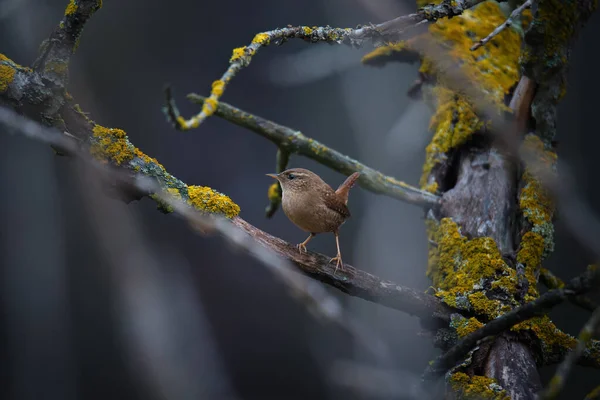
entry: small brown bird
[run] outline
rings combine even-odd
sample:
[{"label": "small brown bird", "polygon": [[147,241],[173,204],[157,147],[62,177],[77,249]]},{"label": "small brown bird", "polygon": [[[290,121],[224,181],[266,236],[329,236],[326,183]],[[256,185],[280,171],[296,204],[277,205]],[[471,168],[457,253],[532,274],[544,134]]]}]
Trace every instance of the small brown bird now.
[{"label": "small brown bird", "polygon": [[297,245],[300,252],[306,252],[306,245],[316,234],[330,232],[335,234],[338,255],[329,261],[336,261],[336,270],[343,265],[339,242],[339,228],[351,215],[347,205],[349,192],[361,173],[356,172],[349,176],[335,191],[316,174],[306,169],[294,168],[282,172],[278,174],[266,174],[278,180],[282,188],[282,208],[287,217],[296,225],[303,230],[310,233],[309,237],[303,242]]}]

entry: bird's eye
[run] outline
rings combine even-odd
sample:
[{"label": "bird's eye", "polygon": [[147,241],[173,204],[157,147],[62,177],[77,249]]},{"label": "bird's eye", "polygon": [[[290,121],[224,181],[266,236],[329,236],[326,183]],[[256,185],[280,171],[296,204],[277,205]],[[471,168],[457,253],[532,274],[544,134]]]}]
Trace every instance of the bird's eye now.
[{"label": "bird's eye", "polygon": [[297,177],[293,174],[291,173],[288,174],[288,179],[291,180]]}]

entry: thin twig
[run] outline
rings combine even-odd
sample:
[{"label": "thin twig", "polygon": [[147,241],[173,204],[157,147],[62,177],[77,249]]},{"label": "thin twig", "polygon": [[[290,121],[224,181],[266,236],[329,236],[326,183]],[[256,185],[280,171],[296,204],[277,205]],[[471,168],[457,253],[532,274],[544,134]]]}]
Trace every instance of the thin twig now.
[{"label": "thin twig", "polygon": [[519,323],[534,317],[545,314],[548,310],[561,303],[566,299],[567,295],[576,295],[585,293],[597,288],[600,281],[600,269],[596,268],[591,268],[583,274],[575,278],[563,289],[557,289],[549,291],[535,300],[512,310],[504,315],[489,322],[481,328],[470,334],[460,341],[449,350],[438,358],[427,370],[424,374],[425,379],[434,378],[444,373],[459,361],[481,340],[489,336],[492,336],[507,330]]},{"label": "thin twig", "polygon": [[[335,267],[329,263],[330,257],[312,252],[300,253],[294,245],[272,236],[237,217],[230,220],[239,232],[245,232],[269,252],[277,254],[288,262],[292,262],[306,274],[320,281],[336,288],[348,294],[420,317],[424,323],[435,325],[447,324],[452,309],[444,305],[436,298],[416,290],[387,281],[346,264],[343,273],[335,271]],[[48,128],[28,119],[5,107],[0,107],[0,125],[5,126],[8,133],[15,132],[30,138],[55,146],[67,154],[87,160],[89,154],[80,148],[78,142],[54,129]],[[137,192],[146,194],[153,193],[162,202],[170,205],[174,203],[173,194],[165,195],[153,179],[154,192],[148,190],[147,184],[134,184],[145,176],[141,173],[135,174],[133,180],[127,175],[114,173],[111,178],[121,183],[120,188],[130,184]],[[88,160],[100,166],[107,168],[94,160]],[[311,290],[321,290],[312,285]],[[174,204],[181,208],[179,202]]]},{"label": "thin twig", "polygon": [[600,308],[597,308],[580,332],[578,338],[577,346],[570,352],[559,366],[554,376],[550,381],[548,386],[541,396],[541,399],[548,400],[555,399],[563,388],[565,383],[572,368],[582,355],[588,344],[591,340],[594,333],[600,322]]},{"label": "thin twig", "polygon": [[260,48],[274,43],[279,45],[290,39],[298,38],[312,43],[323,42],[334,44],[348,44],[354,47],[360,47],[365,40],[369,39],[376,43],[397,41],[407,29],[422,25],[425,21],[433,22],[441,18],[450,18],[461,14],[466,10],[484,1],[485,0],[444,0],[438,4],[428,4],[414,13],[396,18],[377,25],[370,24],[356,29],[348,28],[318,27],[300,26],[277,29],[256,34],[249,45],[234,49],[230,61],[230,65],[220,79],[213,82],[210,95],[202,107],[201,112],[186,120],[179,112],[174,100],[168,91],[166,105],[164,111],[177,130],[187,130],[198,127],[205,119],[215,113],[219,101],[231,79],[243,68],[249,65],[253,57]]},{"label": "thin twig", "polygon": [[[439,197],[431,193],[422,190],[390,177],[330,148],[323,144],[304,135],[300,132],[241,110],[226,103],[220,102],[215,111],[216,115],[245,128],[249,129],[290,152],[308,157],[345,175],[349,175],[357,171],[361,173],[358,184],[362,187],[375,193],[383,194],[413,204],[426,207],[437,207],[439,203]],[[194,102],[201,104],[207,99],[196,94],[191,94],[187,97]]]},{"label": "thin twig", "polygon": [[[543,284],[550,289],[559,289],[564,287],[565,283],[559,278],[546,268],[541,268],[540,270],[539,281]],[[593,300],[586,296],[568,296],[569,301],[575,305],[585,310],[592,312],[598,308],[598,306]]]},{"label": "thin twig", "polygon": [[527,0],[520,6],[512,11],[511,15],[500,25],[486,37],[482,39],[471,47],[470,50],[473,51],[486,44],[505,29],[511,26],[515,19],[520,16],[523,11],[531,6],[531,0]]}]

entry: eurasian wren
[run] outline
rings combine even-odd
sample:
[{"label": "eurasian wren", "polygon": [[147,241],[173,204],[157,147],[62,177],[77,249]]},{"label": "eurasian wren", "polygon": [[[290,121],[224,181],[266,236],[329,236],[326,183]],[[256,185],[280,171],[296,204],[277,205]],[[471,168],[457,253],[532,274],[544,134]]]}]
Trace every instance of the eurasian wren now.
[{"label": "eurasian wren", "polygon": [[316,174],[306,169],[294,168],[282,172],[278,174],[266,174],[278,180],[282,189],[282,208],[287,217],[296,225],[303,230],[310,233],[309,237],[303,242],[297,245],[300,252],[306,252],[306,245],[316,234],[330,232],[334,233],[336,239],[337,255],[329,261],[336,261],[336,270],[343,265],[339,242],[339,228],[351,215],[347,206],[349,190],[354,185],[360,174],[356,172],[349,176],[335,191]]}]

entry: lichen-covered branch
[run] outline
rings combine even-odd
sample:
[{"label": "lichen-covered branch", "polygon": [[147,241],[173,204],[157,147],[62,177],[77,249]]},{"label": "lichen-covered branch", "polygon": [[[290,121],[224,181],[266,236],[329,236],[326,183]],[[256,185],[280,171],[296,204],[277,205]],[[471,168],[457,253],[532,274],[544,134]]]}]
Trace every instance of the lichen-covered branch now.
[{"label": "lichen-covered branch", "polygon": [[[281,149],[308,157],[345,175],[349,175],[356,171],[362,173],[357,183],[362,187],[375,193],[383,194],[409,203],[426,207],[436,207],[439,200],[438,196],[419,189],[373,169],[349,157],[338,152],[315,140],[304,135],[300,132],[246,112],[220,101],[215,111],[216,115],[245,128],[249,129],[274,143]],[[202,104],[207,98],[195,94],[191,94],[187,96],[193,101]]]},{"label": "lichen-covered branch", "polygon": [[591,341],[593,335],[600,323],[600,308],[597,308],[592,314],[592,315],[579,334],[577,344],[573,350],[566,356],[564,361],[559,366],[555,374],[550,381],[549,385],[539,398],[547,400],[556,398],[564,386],[572,368],[583,354],[585,350]]},{"label": "lichen-covered branch", "polygon": [[[425,376],[431,378],[443,374],[457,363],[483,339],[509,330],[518,324],[534,317],[544,315],[553,307],[561,303],[570,295],[580,295],[596,289],[600,284],[600,269],[592,267],[583,274],[571,280],[565,288],[552,290],[534,300],[514,309],[499,317],[494,319],[465,337],[448,351],[439,357],[428,369]],[[600,348],[591,351],[586,362],[600,369]],[[554,328],[550,334],[558,334]]]},{"label": "lichen-covered branch", "polygon": [[525,9],[531,7],[531,0],[526,0],[522,5],[514,9],[509,17],[500,25],[486,37],[482,39],[473,45],[470,49],[472,52],[480,47],[485,45],[495,37],[501,32],[512,25],[515,21],[522,13]]},{"label": "lichen-covered branch", "polygon": [[53,82],[57,87],[64,88],[68,82],[68,69],[71,56],[78,47],[80,36],[86,23],[89,19],[102,5],[102,0],[70,0],[65,12],[64,17],[48,39],[43,42],[40,51],[40,53],[33,65],[34,69],[44,76],[47,79]]},{"label": "lichen-covered branch", "polygon": [[178,130],[187,130],[198,127],[205,119],[215,113],[219,101],[231,79],[243,68],[249,65],[253,57],[260,48],[274,43],[280,44],[290,39],[298,38],[312,43],[323,42],[334,44],[339,44],[343,43],[358,47],[367,39],[371,39],[376,44],[385,43],[397,40],[409,27],[419,25],[425,21],[434,22],[441,18],[451,18],[461,14],[466,10],[483,2],[484,0],[444,0],[437,4],[426,4],[415,13],[393,19],[377,25],[369,25],[355,29],[349,28],[316,27],[301,26],[281,28],[256,34],[249,45],[234,49],[229,61],[230,65],[220,79],[213,82],[210,95],[203,104],[200,112],[188,119],[181,116],[173,98],[168,94],[165,112],[169,119]]},{"label": "lichen-covered branch", "polygon": [[[565,283],[559,278],[546,268],[541,268],[540,270],[539,281],[549,289],[559,289],[564,287]],[[575,305],[585,310],[592,312],[598,308],[598,306],[593,300],[586,296],[568,296],[569,301]]]}]

